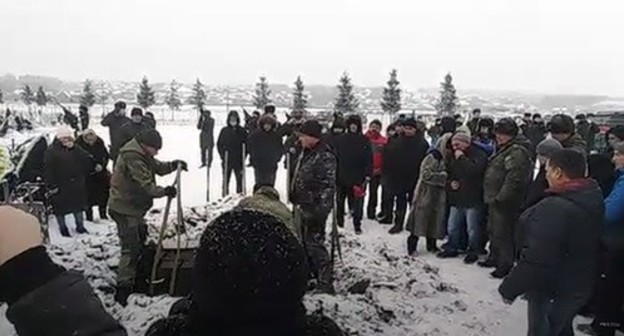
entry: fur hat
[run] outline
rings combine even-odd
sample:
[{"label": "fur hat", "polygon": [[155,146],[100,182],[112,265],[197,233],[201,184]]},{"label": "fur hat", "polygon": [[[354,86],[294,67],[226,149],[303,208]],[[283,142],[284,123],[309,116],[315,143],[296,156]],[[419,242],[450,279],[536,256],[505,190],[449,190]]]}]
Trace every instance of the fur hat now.
[{"label": "fur hat", "polygon": [[301,126],[298,131],[299,133],[315,138],[320,139],[322,135],[322,131],[323,127],[322,126],[318,121],[314,120],[309,120],[304,122]]},{"label": "fur hat", "polygon": [[136,107],[131,110],[131,116],[143,116],[143,110],[140,108]]},{"label": "fur hat", "polygon": [[471,144],[472,140],[470,135],[462,132],[457,131],[452,137],[453,142],[454,141],[458,141],[463,142],[467,144]]},{"label": "fur hat", "polygon": [[562,114],[557,114],[551,118],[549,125],[549,129],[550,133],[555,134],[571,134],[575,132],[575,127],[574,120],[570,116]]},{"label": "fur hat", "polygon": [[405,127],[411,127],[416,129],[418,128],[418,124],[416,120],[415,119],[410,117],[402,121],[402,126]]},{"label": "fur hat", "polygon": [[494,129],[494,134],[500,134],[504,135],[513,136],[513,137],[517,136],[519,132],[519,128],[515,121],[513,119],[509,118],[503,118],[496,122]]}]

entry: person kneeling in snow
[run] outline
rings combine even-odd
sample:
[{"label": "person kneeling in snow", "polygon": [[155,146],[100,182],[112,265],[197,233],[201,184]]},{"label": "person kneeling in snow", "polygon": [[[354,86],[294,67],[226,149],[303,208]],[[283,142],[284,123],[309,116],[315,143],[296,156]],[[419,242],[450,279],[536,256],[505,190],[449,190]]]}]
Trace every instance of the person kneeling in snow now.
[{"label": "person kneeling in snow", "polygon": [[307,314],[302,301],[307,288],[308,272],[307,258],[305,250],[298,240],[280,219],[267,213],[252,210],[238,209],[222,214],[206,227],[196,254],[193,270],[193,288],[190,297],[174,304],[169,317],[154,323],[147,332],[146,336],[203,335],[227,335],[250,336],[261,335],[284,336],[342,336],[342,332],[335,322],[320,313]]},{"label": "person kneeling in snow", "polygon": [[124,146],[120,150],[111,180],[110,196],[108,205],[110,215],[117,225],[121,248],[121,256],[118,268],[116,301],[125,306],[129,295],[134,291],[137,263],[143,248],[147,233],[147,227],[143,218],[153,204],[153,199],[167,196],[173,199],[177,194],[177,190],[171,186],[164,188],[156,185],[155,174],[162,176],[172,173],[180,163],[183,170],[187,170],[187,164],[183,161],[162,162],[154,158],[162,146],[162,138],[156,130],[152,129],[138,135]]}]

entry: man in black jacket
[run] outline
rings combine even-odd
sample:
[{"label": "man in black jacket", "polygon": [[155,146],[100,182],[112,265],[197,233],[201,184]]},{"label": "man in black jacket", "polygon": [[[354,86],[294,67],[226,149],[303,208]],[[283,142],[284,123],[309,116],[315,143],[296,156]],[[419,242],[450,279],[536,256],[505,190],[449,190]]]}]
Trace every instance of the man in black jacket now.
[{"label": "man in black jacket", "polygon": [[89,129],[90,120],[90,116],[88,111],[88,107],[84,105],[80,105],[79,108],[79,116],[81,128],[82,131]]},{"label": "man in black jacket", "polygon": [[109,128],[110,151],[111,159],[115,162],[117,158],[119,151],[122,146],[122,137],[121,130],[122,126],[131,121],[125,114],[126,108],[126,103],[122,101],[117,101],[119,102],[115,103],[114,110],[106,115],[101,121],[101,125]]},{"label": "man in black jacket", "polygon": [[227,194],[229,194],[229,184],[232,173],[234,173],[236,180],[236,193],[242,193],[242,182],[243,176],[242,171],[244,168],[245,145],[247,140],[247,132],[240,124],[240,118],[237,111],[231,111],[228,115],[227,124],[221,131],[217,143],[218,152],[221,158],[225,173],[223,177],[225,180]]},{"label": "man in black jacket", "polygon": [[366,136],[362,133],[362,121],[359,115],[351,115],[346,120],[346,124],[347,132],[338,138],[336,151],[338,163],[337,188],[337,215],[338,225],[342,227],[344,224],[344,212],[345,198],[348,198],[353,218],[354,229],[357,234],[361,234],[361,222],[363,215],[363,199],[366,188],[364,184],[369,181],[372,174],[372,151],[370,142]]},{"label": "man in black jacket", "polygon": [[201,167],[209,166],[210,168],[212,161],[213,157],[214,137],[214,120],[211,116],[211,111],[202,109],[200,117],[198,122],[197,127],[200,131],[200,135]]},{"label": "man in black jacket", "polygon": [[270,114],[266,114],[258,120],[258,128],[250,134],[248,143],[249,147],[250,162],[254,169],[255,179],[256,185],[264,185],[275,186],[276,175],[278,164],[282,157],[283,151],[282,136],[276,132],[277,120]]},{"label": "man in black jacket", "polygon": [[153,128],[149,124],[145,119],[141,108],[136,107],[131,110],[131,120],[122,126],[120,131],[121,143],[122,147],[131,140],[141,133]]},{"label": "man in black jacket", "polygon": [[449,241],[444,250],[438,256],[442,258],[457,257],[462,234],[467,231],[468,235],[468,250],[464,262],[469,264],[476,263],[481,249],[482,241],[484,204],[483,199],[483,179],[488,160],[486,152],[472,143],[470,136],[464,133],[456,133],[452,139],[453,154],[448,163],[448,199],[450,207],[448,222],[448,229]]},{"label": "man in black jacket", "polygon": [[402,122],[403,134],[394,140],[389,141],[384,150],[383,160],[384,164],[384,169],[382,173],[382,185],[386,188],[389,196],[387,207],[384,211],[385,216],[391,216],[396,203],[396,211],[394,225],[390,230],[390,234],[396,234],[402,232],[408,203],[411,199],[417,182],[420,171],[420,166],[430,146],[424,138],[424,134],[417,131],[417,121],[411,118]]},{"label": "man in black jacket", "polygon": [[546,173],[549,185],[548,194],[544,199],[523,213],[521,219],[526,235],[519,262],[501,284],[499,291],[506,303],[511,303],[522,294],[527,294],[529,310],[529,335],[573,335],[572,320],[591,295],[595,279],[596,262],[598,258],[598,250],[604,218],[604,207],[601,190],[593,180],[585,178],[586,168],[585,158],[580,152],[570,149],[563,149],[552,154],[547,164]]}]

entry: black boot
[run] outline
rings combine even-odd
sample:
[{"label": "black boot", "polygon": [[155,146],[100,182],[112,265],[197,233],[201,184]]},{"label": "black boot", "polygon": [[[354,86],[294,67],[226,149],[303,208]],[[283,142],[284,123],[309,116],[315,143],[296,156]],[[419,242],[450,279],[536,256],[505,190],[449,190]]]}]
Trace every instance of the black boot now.
[{"label": "black boot", "polygon": [[439,248],[437,246],[437,240],[434,238],[428,238],[427,237],[426,242],[427,251],[432,253],[436,253],[440,252]]},{"label": "black boot", "polygon": [[357,235],[361,235],[362,233],[361,225],[361,221],[354,221],[354,228],[355,232]]},{"label": "black boot", "polygon": [[60,225],[59,227],[61,235],[64,237],[71,237],[71,236],[68,229],[66,225]]},{"label": "black boot", "polygon": [[99,208],[98,206],[99,215],[101,220],[108,220],[108,214],[107,216],[106,206],[100,206]]},{"label": "black boot", "polygon": [[502,279],[506,277],[509,273],[511,270],[511,268],[509,267],[497,267],[494,271],[490,273],[492,277],[496,278],[497,279]]},{"label": "black boot", "polygon": [[333,295],[335,294],[335,290],[333,284],[333,269],[329,265],[319,270],[319,277],[317,286],[316,290],[321,293]]},{"label": "black boot", "polygon": [[115,298],[114,296],[115,301],[125,307],[127,306],[127,301],[128,297],[132,294],[133,291],[131,286],[120,286],[116,288]]},{"label": "black boot", "polygon": [[88,234],[88,232],[84,226],[85,225],[78,225],[76,229],[76,232],[80,234]]},{"label": "black boot", "polygon": [[415,235],[409,235],[407,239],[407,249],[408,255],[413,256],[417,255],[416,254],[419,237]]},{"label": "black boot", "polygon": [[485,268],[493,268],[497,267],[497,264],[495,260],[489,258],[485,260],[477,263],[478,265],[479,266]]},{"label": "black boot", "polygon": [[397,234],[403,231],[403,225],[405,217],[405,213],[401,213],[397,212],[395,222],[395,224],[389,231],[390,234]]},{"label": "black boot", "polygon": [[87,208],[85,211],[86,216],[86,220],[92,222],[93,220],[93,209],[91,208]]}]

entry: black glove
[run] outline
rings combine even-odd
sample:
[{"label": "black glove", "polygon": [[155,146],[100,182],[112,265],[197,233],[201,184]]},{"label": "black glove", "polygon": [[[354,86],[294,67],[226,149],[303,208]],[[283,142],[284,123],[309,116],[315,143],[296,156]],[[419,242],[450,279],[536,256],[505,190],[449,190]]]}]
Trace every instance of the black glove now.
[{"label": "black glove", "polygon": [[175,198],[177,195],[177,190],[176,188],[172,186],[167,186],[164,191],[166,196],[170,198]]},{"label": "black glove", "polygon": [[177,168],[178,165],[181,165],[181,169],[184,171],[188,171],[188,166],[186,162],[182,160],[174,160],[173,162]]}]

